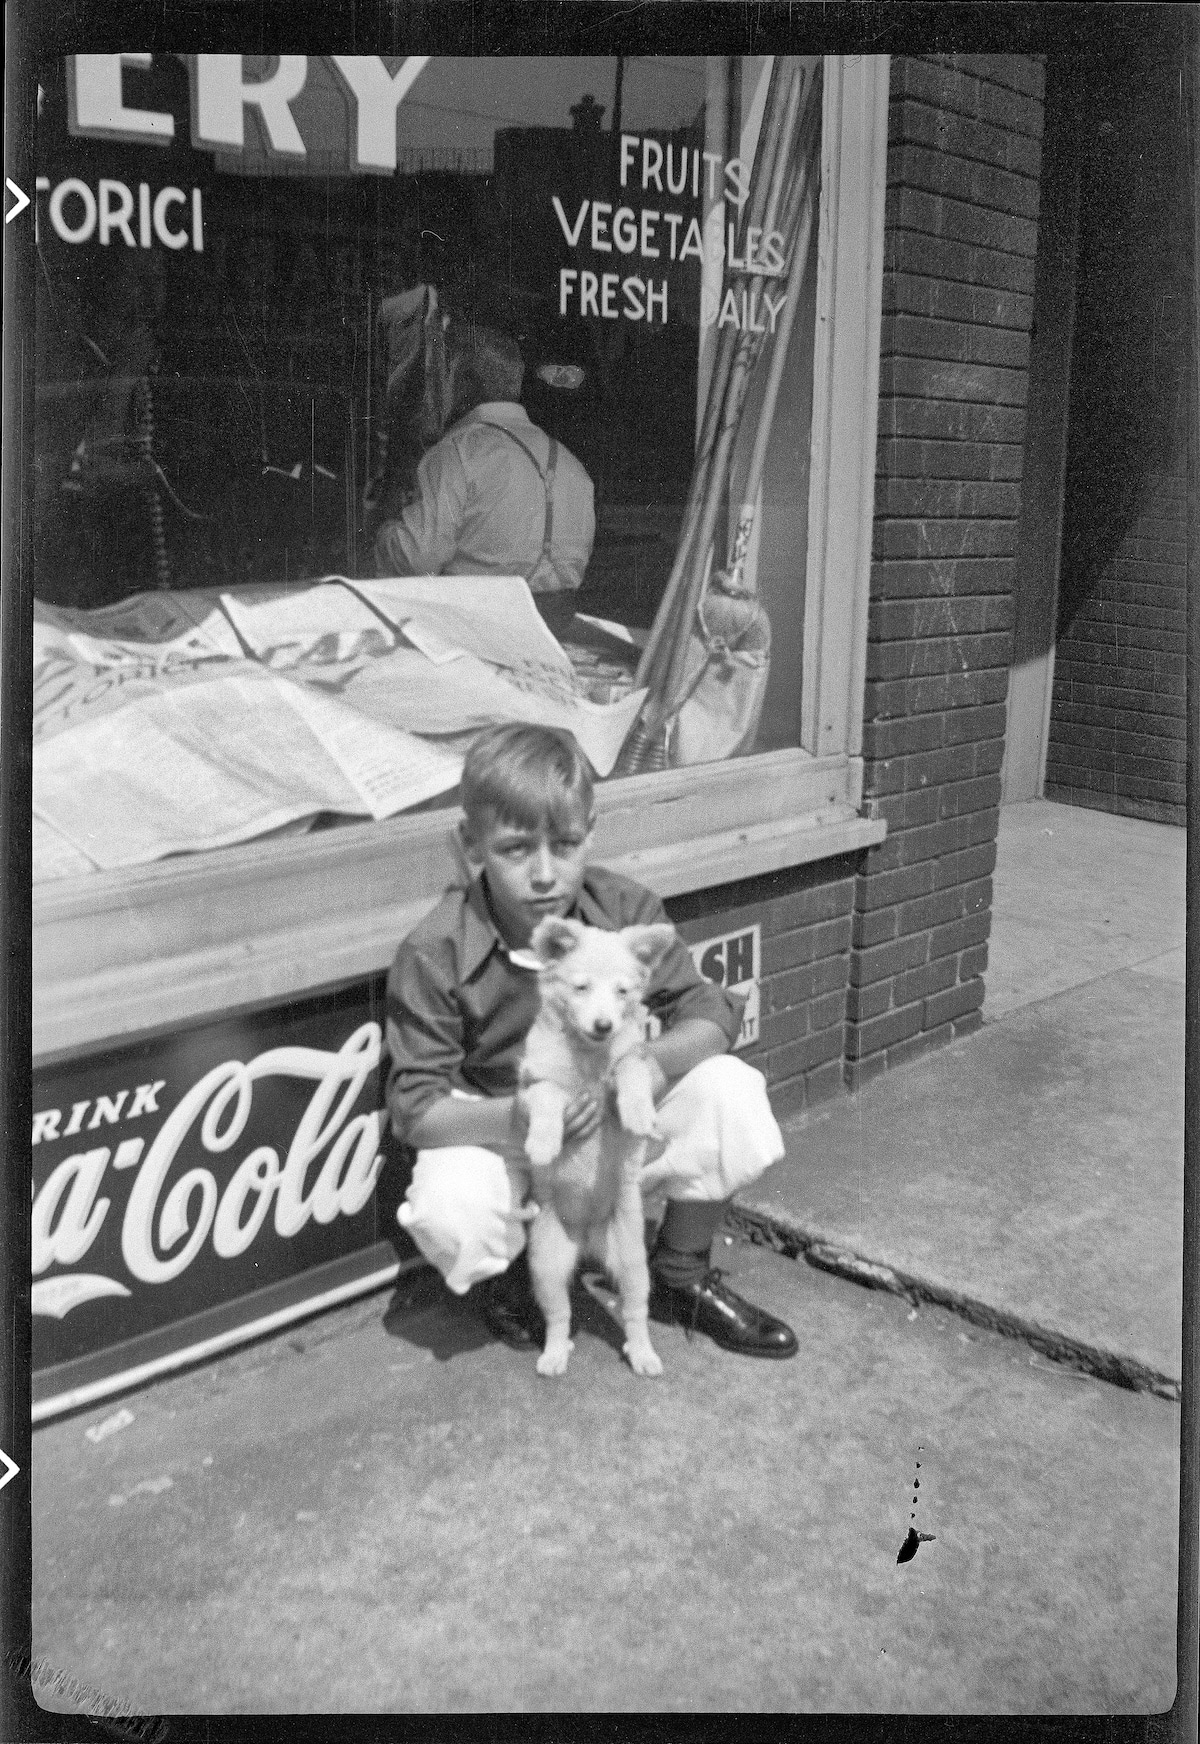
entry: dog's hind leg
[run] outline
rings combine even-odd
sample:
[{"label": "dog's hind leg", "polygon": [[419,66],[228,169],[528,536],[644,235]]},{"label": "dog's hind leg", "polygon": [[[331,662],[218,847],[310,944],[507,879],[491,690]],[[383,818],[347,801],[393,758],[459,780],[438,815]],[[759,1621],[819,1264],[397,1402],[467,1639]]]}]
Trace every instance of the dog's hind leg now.
[{"label": "dog's hind leg", "polygon": [[565,1372],[572,1347],[570,1336],[570,1288],[580,1248],[568,1233],[552,1209],[544,1205],[529,1232],[529,1264],[535,1297],[546,1321],[547,1333],[545,1347],[536,1364],[537,1372],[544,1375],[558,1375]]},{"label": "dog's hind leg", "polygon": [[661,1376],[663,1365],[651,1343],[648,1328],[648,1304],[650,1281],[645,1246],[641,1198],[636,1185],[626,1181],[623,1186],[616,1210],[607,1232],[606,1263],[619,1286],[621,1314],[626,1334],[624,1351],[635,1374],[645,1377]]}]

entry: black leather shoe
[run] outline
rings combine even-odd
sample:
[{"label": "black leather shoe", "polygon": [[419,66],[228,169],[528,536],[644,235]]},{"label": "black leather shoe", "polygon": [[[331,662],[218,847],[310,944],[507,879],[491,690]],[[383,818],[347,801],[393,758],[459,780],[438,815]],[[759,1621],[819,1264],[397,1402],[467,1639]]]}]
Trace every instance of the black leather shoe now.
[{"label": "black leather shoe", "polygon": [[493,1336],[511,1348],[522,1351],[542,1350],[545,1340],[544,1321],[535,1303],[518,1290],[506,1288],[503,1277],[489,1280],[477,1287],[475,1306],[484,1324]]},{"label": "black leather shoe", "polygon": [[794,1332],[786,1324],[745,1300],[724,1283],[719,1269],[713,1268],[692,1284],[670,1284],[658,1277],[653,1279],[650,1303],[650,1315],[657,1321],[683,1325],[688,1332],[699,1331],[712,1338],[721,1347],[737,1354],[778,1359],[794,1356],[799,1348]]}]

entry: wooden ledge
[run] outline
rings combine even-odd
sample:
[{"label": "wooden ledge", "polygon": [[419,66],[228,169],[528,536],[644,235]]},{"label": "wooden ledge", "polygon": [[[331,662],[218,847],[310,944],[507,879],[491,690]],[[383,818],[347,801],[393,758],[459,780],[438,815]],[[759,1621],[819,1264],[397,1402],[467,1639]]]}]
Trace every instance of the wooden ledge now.
[{"label": "wooden ledge", "polygon": [[[460,873],[451,841],[455,813],[439,812],[282,841],[266,842],[37,888],[34,904],[34,1059],[41,1066],[224,1014],[271,1006],[350,983],[387,969],[397,943]],[[669,897],[866,848],[883,839],[886,825],[857,816],[855,760],[780,752],[738,763],[638,777],[599,789],[595,859]]]}]

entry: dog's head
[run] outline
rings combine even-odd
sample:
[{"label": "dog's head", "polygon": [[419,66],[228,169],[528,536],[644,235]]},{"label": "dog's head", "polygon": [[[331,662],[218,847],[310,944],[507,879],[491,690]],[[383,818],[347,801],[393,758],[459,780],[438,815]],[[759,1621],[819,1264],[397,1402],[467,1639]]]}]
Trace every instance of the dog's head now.
[{"label": "dog's head", "polygon": [[635,1020],[653,970],[675,939],[674,928],[665,923],[628,927],[617,933],[590,927],[568,919],[548,916],[536,928],[529,944],[543,964],[541,983],[543,1009],[549,1009],[575,1034],[594,1044],[606,1045],[623,1026]]}]

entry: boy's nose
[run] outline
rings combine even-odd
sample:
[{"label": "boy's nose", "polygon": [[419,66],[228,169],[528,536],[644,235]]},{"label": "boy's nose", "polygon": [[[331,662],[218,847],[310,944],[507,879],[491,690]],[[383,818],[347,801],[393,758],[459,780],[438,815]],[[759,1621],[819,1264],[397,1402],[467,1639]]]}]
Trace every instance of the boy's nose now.
[{"label": "boy's nose", "polygon": [[539,887],[549,886],[554,883],[555,874],[553,862],[548,846],[544,845],[537,851],[533,864],[531,876],[535,885]]}]

